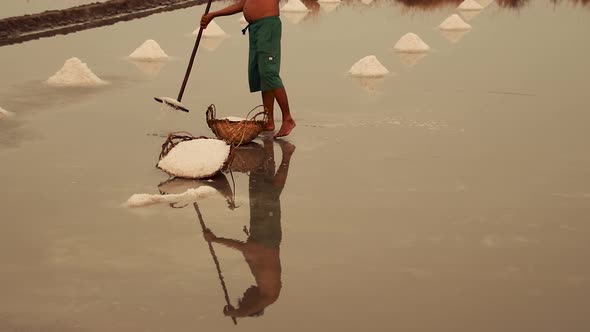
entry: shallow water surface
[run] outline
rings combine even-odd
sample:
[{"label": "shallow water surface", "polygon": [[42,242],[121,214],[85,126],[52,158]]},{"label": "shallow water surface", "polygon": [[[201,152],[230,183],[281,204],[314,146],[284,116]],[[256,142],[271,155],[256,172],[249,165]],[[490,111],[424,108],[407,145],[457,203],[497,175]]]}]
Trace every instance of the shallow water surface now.
[{"label": "shallow water surface", "polygon": [[[590,103],[586,97],[590,69],[590,45],[584,41],[590,26],[590,8],[579,3],[530,1],[516,11],[493,4],[467,18],[473,29],[464,33],[443,34],[435,27],[456,11],[453,6],[410,8],[395,2],[348,2],[332,9],[317,7],[304,17],[283,15],[283,77],[298,126],[288,139],[278,142],[265,136],[240,150],[232,171],[207,182],[169,180],[155,165],[167,133],[181,130],[213,136],[205,122],[205,109],[213,102],[220,116],[244,116],[261,101],[246,89],[247,36],[242,36],[239,15],[215,19],[230,36],[222,40],[203,40],[183,102],[191,108],[191,113],[163,111],[152,96],[176,97],[194,41],[192,34],[204,9],[203,5],[73,34],[0,47],[0,107],[16,114],[0,121],[0,295],[0,331],[228,331],[233,330],[334,331],[589,331],[590,221]],[[42,84],[74,55],[110,85],[96,88],[59,89]],[[132,209],[122,205],[134,193],[177,193],[203,185],[213,186],[219,193],[193,204],[157,205]],[[354,79],[346,73],[358,59],[374,54],[391,73],[380,79]],[[164,63],[137,63],[124,58],[147,39],[155,39],[172,58]],[[396,41],[407,32],[417,33],[433,50],[424,56],[404,56],[391,51]],[[235,314],[259,314],[234,321],[224,314],[226,292]],[[220,238],[210,248],[203,235],[203,226]]]}]

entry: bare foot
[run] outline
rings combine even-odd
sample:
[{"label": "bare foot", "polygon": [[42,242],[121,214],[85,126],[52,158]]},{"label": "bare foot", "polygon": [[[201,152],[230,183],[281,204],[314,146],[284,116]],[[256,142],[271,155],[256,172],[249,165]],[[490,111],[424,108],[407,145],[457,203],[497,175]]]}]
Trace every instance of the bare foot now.
[{"label": "bare foot", "polygon": [[268,123],[263,129],[263,131],[274,131],[275,129],[275,124],[273,123]]},{"label": "bare foot", "polygon": [[283,137],[289,135],[292,130],[296,127],[296,122],[292,119],[288,119],[290,120],[284,120],[281,127],[278,132],[273,136],[276,138]]},{"label": "bare foot", "polygon": [[282,152],[286,155],[292,155],[296,148],[293,144],[285,140],[277,140]]}]

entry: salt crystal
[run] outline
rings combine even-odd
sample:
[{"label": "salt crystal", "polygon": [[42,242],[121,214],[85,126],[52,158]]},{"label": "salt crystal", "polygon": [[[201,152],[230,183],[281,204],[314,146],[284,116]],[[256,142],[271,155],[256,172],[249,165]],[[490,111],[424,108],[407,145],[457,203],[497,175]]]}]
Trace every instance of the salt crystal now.
[{"label": "salt crystal", "polygon": [[483,10],[483,7],[479,3],[474,0],[466,0],[462,2],[458,7],[459,10],[474,11]]},{"label": "salt crystal", "polygon": [[168,55],[164,52],[160,46],[156,41],[150,39],[147,40],[139,47],[132,53],[129,56],[129,58],[134,60],[149,61],[156,61],[166,59],[168,58]]},{"label": "salt crystal", "polygon": [[375,55],[370,55],[361,59],[357,62],[350,68],[349,73],[354,76],[365,77],[380,77],[385,75],[389,73],[389,72],[378,60]]},{"label": "salt crystal", "polygon": [[231,116],[226,117],[223,119],[226,119],[231,122],[240,122],[247,119],[244,118]]},{"label": "salt crystal", "polygon": [[[213,20],[214,21],[210,21],[205,30],[203,30],[202,36],[206,38],[212,38],[223,37],[227,36],[226,32]],[[200,28],[199,28],[194,31],[193,30],[193,35],[197,35],[199,32]]]},{"label": "salt crystal", "polygon": [[0,119],[2,118],[9,117],[15,115],[11,112],[7,111],[0,107]]},{"label": "salt crystal", "polygon": [[311,11],[299,0],[289,0],[281,9],[281,11],[288,12],[306,12]]},{"label": "salt crystal", "polygon": [[215,139],[195,139],[188,141],[180,142],[163,158],[159,161],[158,166],[168,173],[179,177],[190,178],[206,178],[215,175],[222,167],[229,155],[230,147],[224,141]]},{"label": "salt crystal", "polygon": [[442,22],[439,27],[440,29],[445,30],[467,30],[471,29],[471,26],[464,21],[463,21],[459,15],[455,14],[453,14]]},{"label": "salt crystal", "polygon": [[430,50],[430,48],[419,36],[415,34],[410,32],[401,37],[399,41],[395,44],[394,49],[400,52],[417,53],[426,52]]},{"label": "salt crystal", "polygon": [[94,86],[108,84],[98,77],[88,68],[87,64],[82,62],[79,58],[74,57],[67,60],[59,71],[47,80],[46,83],[56,86]]},{"label": "salt crystal", "polygon": [[126,203],[128,207],[142,207],[160,203],[175,204],[187,204],[196,202],[201,199],[208,197],[217,193],[217,190],[209,186],[202,186],[198,188],[192,188],[180,194],[166,194],[162,195],[154,194],[134,194],[128,199]]}]

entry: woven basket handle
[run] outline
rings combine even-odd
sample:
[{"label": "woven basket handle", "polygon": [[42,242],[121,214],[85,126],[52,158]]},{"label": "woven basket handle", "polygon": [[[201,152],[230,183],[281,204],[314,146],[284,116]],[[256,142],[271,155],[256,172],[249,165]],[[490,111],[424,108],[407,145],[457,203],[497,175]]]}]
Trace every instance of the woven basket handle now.
[{"label": "woven basket handle", "polygon": [[216,117],[216,109],[214,104],[212,104],[207,108],[206,115],[206,120],[209,121],[214,120]]},{"label": "woven basket handle", "polygon": [[249,118],[250,114],[258,108],[263,107],[263,105],[259,105],[255,107],[251,110],[250,110],[246,116],[246,119],[253,120],[257,116],[262,113],[265,113],[265,111],[260,112],[253,116],[254,117]]}]

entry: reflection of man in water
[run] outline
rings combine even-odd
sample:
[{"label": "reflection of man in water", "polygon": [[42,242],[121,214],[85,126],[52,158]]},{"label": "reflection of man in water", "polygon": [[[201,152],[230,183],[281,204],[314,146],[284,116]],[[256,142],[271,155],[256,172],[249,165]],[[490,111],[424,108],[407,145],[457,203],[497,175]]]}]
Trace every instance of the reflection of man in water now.
[{"label": "reflection of man in water", "polygon": [[277,300],[282,286],[281,281],[280,244],[282,235],[281,228],[281,219],[280,196],[286,181],[290,160],[296,146],[284,141],[278,141],[282,152],[282,161],[276,173],[272,140],[264,140],[264,162],[257,168],[251,171],[249,181],[250,209],[250,227],[249,236],[246,242],[217,237],[208,229],[204,234],[205,240],[222,244],[242,252],[256,281],[256,285],[247,289],[239,301],[237,309],[229,306],[223,310],[226,315],[236,317],[259,316],[263,314],[265,308]]}]

